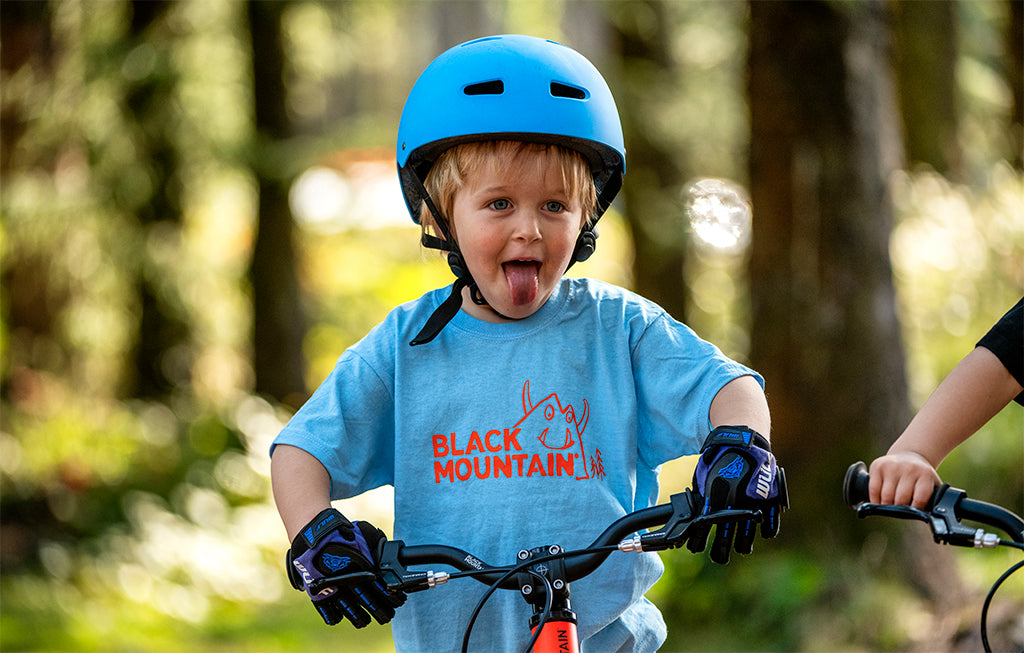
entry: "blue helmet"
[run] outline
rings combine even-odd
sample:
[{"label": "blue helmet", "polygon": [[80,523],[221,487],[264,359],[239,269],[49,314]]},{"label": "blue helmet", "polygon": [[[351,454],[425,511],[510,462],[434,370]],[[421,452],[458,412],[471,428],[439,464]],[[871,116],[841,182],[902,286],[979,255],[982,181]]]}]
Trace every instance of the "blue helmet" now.
[{"label": "blue helmet", "polygon": [[580,151],[590,163],[598,195],[595,221],[607,208],[621,187],[625,164],[625,151],[619,115],[609,88],[598,70],[580,53],[552,41],[525,35],[501,35],[477,39],[456,46],[439,55],[421,74],[408,96],[401,118],[397,141],[397,164],[404,197],[414,221],[419,222],[419,208],[426,197],[422,186],[434,161],[445,150],[460,143],[497,139],[520,140],[560,145]]}]

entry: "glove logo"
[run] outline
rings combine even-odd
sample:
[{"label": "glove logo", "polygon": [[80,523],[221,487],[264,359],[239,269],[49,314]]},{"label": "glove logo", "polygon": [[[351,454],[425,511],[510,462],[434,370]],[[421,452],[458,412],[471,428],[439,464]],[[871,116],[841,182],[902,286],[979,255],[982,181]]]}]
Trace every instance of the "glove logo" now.
[{"label": "glove logo", "polygon": [[768,499],[771,486],[771,480],[772,476],[770,463],[767,460],[760,465],[756,482],[756,486],[755,493],[763,499]]},{"label": "glove logo", "polygon": [[336,572],[345,568],[351,563],[351,558],[346,556],[338,556],[324,553],[321,559],[322,563],[332,572]]},{"label": "glove logo", "polygon": [[719,477],[727,479],[736,479],[741,477],[744,472],[745,466],[741,458],[737,457],[732,462],[719,472]]},{"label": "glove logo", "polygon": [[717,434],[719,438],[735,440],[742,442],[745,446],[749,447],[752,436],[750,432],[743,431],[745,432],[721,432]]},{"label": "glove logo", "polygon": [[293,564],[300,573],[304,583],[307,585],[313,581],[312,577],[304,566],[297,560],[293,560]]}]

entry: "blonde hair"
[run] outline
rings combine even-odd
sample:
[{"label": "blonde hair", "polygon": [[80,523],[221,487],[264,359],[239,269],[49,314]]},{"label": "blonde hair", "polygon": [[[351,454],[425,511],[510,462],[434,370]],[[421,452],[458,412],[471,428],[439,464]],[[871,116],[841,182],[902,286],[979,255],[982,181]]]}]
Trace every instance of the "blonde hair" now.
[{"label": "blonde hair", "polygon": [[[523,165],[528,155],[535,155],[536,165],[545,165],[553,156],[560,171],[566,194],[580,203],[586,225],[592,223],[596,205],[596,191],[592,173],[585,157],[575,150],[560,146],[522,141],[493,140],[460,144],[444,151],[434,164],[427,176],[424,186],[442,217],[450,226],[456,192],[464,187],[469,172],[485,166],[493,166],[498,169],[506,169]],[[423,203],[420,210],[420,224],[425,234],[436,229],[434,217]]]}]

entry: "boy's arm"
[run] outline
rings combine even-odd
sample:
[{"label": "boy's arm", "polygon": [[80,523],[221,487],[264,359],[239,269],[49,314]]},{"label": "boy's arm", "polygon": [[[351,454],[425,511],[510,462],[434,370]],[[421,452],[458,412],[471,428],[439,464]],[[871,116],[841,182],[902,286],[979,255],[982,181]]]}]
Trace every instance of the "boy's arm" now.
[{"label": "boy's arm", "polygon": [[[287,556],[287,569],[290,582],[295,589],[305,589],[317,611],[329,626],[347,619],[357,628],[365,627],[373,618],[382,625],[394,618],[395,610],[405,602],[405,593],[388,591],[381,580],[376,552],[381,541],[386,539],[385,533],[365,522],[352,523],[330,506],[330,475],[317,459],[302,449],[287,445],[276,445],[271,460],[272,487],[276,505],[292,545]],[[318,589],[313,583],[322,582],[332,572],[349,574],[352,580]],[[371,572],[369,579],[363,572]]]},{"label": "boy's arm", "polygon": [[869,498],[871,502],[885,504],[908,504],[923,509],[940,481],[936,468],[953,449],[971,436],[1021,392],[1021,387],[997,357],[985,347],[975,347],[943,380],[885,455],[872,462],[870,468]]},{"label": "boy's arm", "polygon": [[287,532],[289,542],[293,541],[300,530],[323,510],[330,508],[330,478],[328,472],[317,459],[305,451],[296,447],[282,444],[275,447],[271,462],[271,477],[273,493],[277,509]]},{"label": "boy's arm", "polygon": [[763,389],[754,377],[748,375],[735,378],[720,390],[711,403],[709,417],[713,429],[719,426],[745,426],[750,427],[769,440],[771,423],[768,405]]}]

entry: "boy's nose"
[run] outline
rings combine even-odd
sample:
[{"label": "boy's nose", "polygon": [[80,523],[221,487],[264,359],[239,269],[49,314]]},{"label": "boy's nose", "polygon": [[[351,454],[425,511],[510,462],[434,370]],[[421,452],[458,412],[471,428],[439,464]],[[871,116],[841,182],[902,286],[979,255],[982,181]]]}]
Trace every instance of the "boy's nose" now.
[{"label": "boy's nose", "polygon": [[529,211],[521,211],[517,217],[513,234],[517,239],[532,240],[540,238],[540,217],[533,212]]}]

